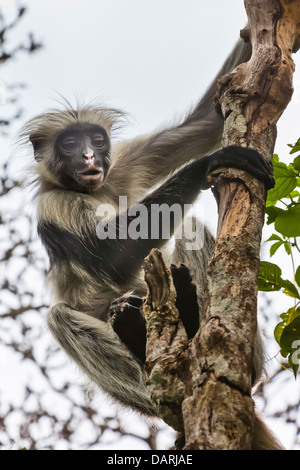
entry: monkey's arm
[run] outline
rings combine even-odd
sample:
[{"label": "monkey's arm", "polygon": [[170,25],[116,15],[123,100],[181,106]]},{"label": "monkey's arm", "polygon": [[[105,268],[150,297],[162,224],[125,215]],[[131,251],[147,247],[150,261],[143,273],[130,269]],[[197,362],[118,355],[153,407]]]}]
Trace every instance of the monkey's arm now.
[{"label": "monkey's arm", "polygon": [[112,152],[112,159],[114,163],[108,176],[107,184],[110,188],[110,181],[117,187],[120,195],[128,195],[128,188],[132,187],[133,197],[139,197],[156,184],[182,165],[192,160],[211,153],[219,148],[223,129],[223,119],[216,113],[213,100],[216,92],[218,78],[234,69],[238,65],[243,62],[248,61],[251,55],[251,45],[239,40],[217,75],[204,95],[195,108],[180,124],[152,134],[147,136],[142,136],[124,143],[118,144]]},{"label": "monkey's arm", "polygon": [[[267,188],[273,187],[271,168],[259,154],[254,150],[237,147],[228,147],[213,154],[191,163],[180,170],[156,190],[141,202],[143,210],[136,208],[141,215],[139,222],[145,230],[142,238],[138,238],[125,234],[125,238],[107,236],[102,239],[98,238],[96,231],[97,220],[94,213],[93,225],[89,224],[76,232],[67,230],[48,222],[40,222],[39,229],[42,240],[47,247],[50,256],[61,261],[74,262],[78,264],[90,274],[95,277],[106,278],[118,285],[128,285],[140,268],[144,259],[153,247],[159,248],[166,242],[161,235],[163,220],[161,212],[157,221],[152,221],[152,205],[167,204],[168,208],[175,204],[182,208],[187,204],[193,203],[201,190],[209,187],[207,180],[208,173],[219,167],[232,167],[245,170],[264,182]],[[128,227],[137,217],[132,207],[128,210],[125,218]],[[124,217],[123,213],[110,221],[110,225],[117,228],[122,225]],[[175,221],[170,218],[170,236],[175,230]],[[85,224],[85,218],[78,218],[78,223]],[[153,228],[157,230],[153,237]]]}]

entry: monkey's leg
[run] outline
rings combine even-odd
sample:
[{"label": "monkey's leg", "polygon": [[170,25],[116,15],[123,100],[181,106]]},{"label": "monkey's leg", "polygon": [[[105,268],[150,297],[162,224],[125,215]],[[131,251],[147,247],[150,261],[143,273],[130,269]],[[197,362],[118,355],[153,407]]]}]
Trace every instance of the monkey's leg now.
[{"label": "monkey's leg", "polygon": [[189,339],[195,335],[199,328],[199,308],[197,300],[197,292],[196,285],[192,282],[192,278],[190,271],[186,265],[182,264],[179,266],[172,264],[171,269],[174,284],[177,293],[176,302],[176,306],[180,314],[180,317],[183,323]]},{"label": "monkey's leg", "polygon": [[61,346],[72,360],[101,388],[123,404],[138,410],[149,415],[154,415],[155,411],[143,382],[142,372],[137,362],[126,350],[110,328],[109,324],[73,309],[65,303],[59,303],[52,307],[48,314],[47,320],[50,331]]},{"label": "monkey's leg", "polygon": [[140,310],[140,308],[143,302],[142,298],[135,295],[126,295],[114,300],[111,305],[108,312],[109,321],[110,321],[113,329],[117,334],[123,343],[127,346],[134,356],[138,358],[143,363],[145,362],[146,340],[146,329],[145,320]]},{"label": "monkey's leg", "polygon": [[[182,238],[176,238],[175,248],[172,257],[172,262],[176,265],[184,264],[189,270],[193,283],[195,283],[197,291],[197,299],[199,311],[199,315],[201,315],[204,293],[207,266],[211,255],[215,240],[205,225],[195,218],[188,217],[184,221],[183,225]],[[198,249],[189,249],[192,238],[197,239]]]},{"label": "monkey's leg", "polygon": [[[197,299],[199,310],[199,316],[201,316],[204,294],[207,267],[214,244],[214,239],[206,227],[198,220],[189,218],[189,224],[185,218],[183,234],[182,238],[176,240],[175,249],[172,258],[172,263],[179,265],[182,263],[188,267],[193,281],[196,285],[197,289]],[[263,371],[264,356],[263,345],[261,334],[258,329],[255,340],[255,346],[253,360],[253,367],[252,380],[253,384],[260,378]],[[194,308],[192,303],[190,310],[188,304],[188,299],[189,295],[187,292],[186,307],[182,310],[181,317],[186,313],[187,318],[182,318],[186,329],[188,324],[192,328],[196,329],[195,317],[193,311]],[[201,241],[202,249],[190,250],[187,248],[194,232]],[[189,233],[189,229],[193,226],[192,233]],[[189,320],[188,315],[192,315]]]}]

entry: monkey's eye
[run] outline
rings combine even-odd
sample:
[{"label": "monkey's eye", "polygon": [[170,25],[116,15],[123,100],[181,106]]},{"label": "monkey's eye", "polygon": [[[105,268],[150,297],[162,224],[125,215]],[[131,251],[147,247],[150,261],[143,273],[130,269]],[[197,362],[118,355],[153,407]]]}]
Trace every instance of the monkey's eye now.
[{"label": "monkey's eye", "polygon": [[76,149],[78,145],[78,141],[74,139],[67,139],[63,141],[61,145],[62,145],[63,149],[67,151],[71,151]]},{"label": "monkey's eye", "polygon": [[92,138],[92,142],[95,147],[102,147],[104,145],[105,141],[104,137],[101,135],[97,135]]}]

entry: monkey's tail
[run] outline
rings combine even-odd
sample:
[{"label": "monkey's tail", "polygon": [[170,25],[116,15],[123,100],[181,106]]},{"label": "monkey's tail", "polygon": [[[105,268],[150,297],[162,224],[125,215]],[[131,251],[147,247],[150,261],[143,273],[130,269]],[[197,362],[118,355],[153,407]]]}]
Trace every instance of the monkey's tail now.
[{"label": "monkey's tail", "polygon": [[254,431],[252,445],[252,450],[285,450],[285,449],[272,432],[266,425],[260,415],[256,411],[255,416]]}]

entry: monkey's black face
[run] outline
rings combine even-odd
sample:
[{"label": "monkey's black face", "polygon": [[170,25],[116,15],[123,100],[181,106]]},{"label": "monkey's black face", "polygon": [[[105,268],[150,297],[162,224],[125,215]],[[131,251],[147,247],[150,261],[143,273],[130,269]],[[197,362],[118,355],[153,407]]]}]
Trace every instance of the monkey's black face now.
[{"label": "monkey's black face", "polygon": [[110,139],[105,129],[97,125],[81,124],[67,129],[60,134],[55,143],[55,155],[56,157],[51,170],[59,181],[66,188],[82,192],[92,192],[99,187],[106,177],[110,164]]}]

